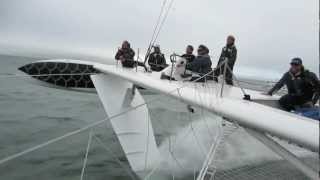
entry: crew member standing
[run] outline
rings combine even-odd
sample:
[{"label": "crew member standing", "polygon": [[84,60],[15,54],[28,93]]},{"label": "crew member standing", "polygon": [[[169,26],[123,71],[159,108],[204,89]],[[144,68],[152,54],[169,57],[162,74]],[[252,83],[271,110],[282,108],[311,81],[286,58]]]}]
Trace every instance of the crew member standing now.
[{"label": "crew member standing", "polygon": [[226,77],[224,77],[227,84],[232,85],[233,85],[233,68],[237,58],[237,50],[235,44],[235,40],[234,36],[231,35],[227,37],[227,42],[226,46],[222,49],[222,53],[221,53],[217,66],[214,71],[214,79],[217,83],[218,81],[218,76],[224,74],[225,64],[223,63],[227,62],[228,67],[226,69]]},{"label": "crew member standing", "polygon": [[118,51],[115,56],[115,59],[121,61],[121,62],[124,68],[125,67],[133,68],[135,64],[134,59],[135,54],[134,50],[130,47],[130,43],[128,41],[124,41],[122,44],[122,46]]}]

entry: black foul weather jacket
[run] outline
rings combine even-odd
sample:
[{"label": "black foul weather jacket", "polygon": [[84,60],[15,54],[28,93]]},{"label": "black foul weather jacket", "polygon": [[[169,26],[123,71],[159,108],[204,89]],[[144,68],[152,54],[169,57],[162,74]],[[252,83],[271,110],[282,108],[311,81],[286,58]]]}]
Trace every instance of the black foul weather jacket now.
[{"label": "black foul weather jacket", "polygon": [[160,71],[164,69],[166,66],[167,68],[166,60],[164,54],[160,53],[156,53],[154,52],[150,54],[148,61],[148,63],[153,71]]},{"label": "black foul weather jacket", "polygon": [[233,69],[235,63],[237,58],[237,47],[236,49],[235,45],[231,45],[233,46],[225,46],[222,50],[218,63],[218,66],[225,61],[226,58],[228,58],[228,66],[231,68],[229,69]]},{"label": "black foul weather jacket", "polygon": [[195,58],[196,57],[192,54],[183,54],[181,57],[186,59],[187,60],[187,64],[188,63],[194,62],[193,61]]},{"label": "black foul weather jacket", "polygon": [[135,53],[131,48],[127,48],[123,49],[124,48],[120,49],[119,49],[115,56],[116,61],[117,60],[120,60],[121,55],[125,60],[131,60],[133,61]]},{"label": "black foul weather jacket", "polygon": [[314,95],[320,93],[320,83],[316,75],[313,73],[307,70],[303,70],[302,72],[296,75],[294,75],[290,72],[286,72],[273,88],[267,93],[271,95],[280,89],[285,85],[286,85],[288,90],[288,94],[292,96],[296,96],[302,98],[306,101],[311,101]]}]

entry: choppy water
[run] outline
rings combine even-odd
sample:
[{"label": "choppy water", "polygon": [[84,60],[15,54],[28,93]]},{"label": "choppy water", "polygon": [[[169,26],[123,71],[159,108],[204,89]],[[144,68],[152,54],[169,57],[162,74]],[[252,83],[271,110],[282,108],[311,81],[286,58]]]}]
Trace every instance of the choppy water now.
[{"label": "choppy water", "polygon": [[[65,91],[43,87],[29,83],[25,78],[0,78],[0,159],[56,137],[94,122],[105,118],[105,114],[97,95]],[[64,179],[68,180],[79,179],[88,138],[88,132],[84,132],[14,160],[0,166],[0,179],[8,180],[43,179]],[[201,112],[190,117],[187,113],[179,113],[162,109],[160,104],[150,104],[149,106],[157,141],[163,154],[167,154],[168,144],[168,138],[182,142],[175,146],[174,154],[183,167],[169,167],[181,179],[193,179],[193,175],[187,170],[201,165],[203,157],[195,138],[207,145],[217,128],[217,121],[211,121],[210,118],[201,120],[190,128],[186,119],[191,118],[202,118]],[[286,162],[282,161],[267,149],[244,133],[239,131],[230,141],[223,157],[224,162],[220,166],[236,168],[235,171],[226,170],[217,174],[218,179],[248,179],[247,174],[257,167],[260,172],[263,167],[267,167],[265,172],[269,179],[282,179],[276,172],[282,172],[287,175],[286,179],[307,179],[306,177]],[[107,150],[96,141],[92,143],[85,175],[85,179],[113,179],[122,180],[131,179],[128,164],[110,124],[106,123],[94,129],[95,134],[104,142]],[[31,58],[0,56],[0,74],[17,73],[17,67],[35,60]],[[306,156],[306,161],[314,166],[319,163],[314,156]],[[188,135],[193,128],[197,135]],[[163,168],[161,173],[168,174],[168,169]],[[212,115],[211,119],[219,119],[219,117]],[[259,166],[250,166],[250,164],[259,164]],[[184,127],[178,131],[176,127]],[[273,178],[270,174],[277,175]],[[173,160],[168,158],[168,162]]]}]

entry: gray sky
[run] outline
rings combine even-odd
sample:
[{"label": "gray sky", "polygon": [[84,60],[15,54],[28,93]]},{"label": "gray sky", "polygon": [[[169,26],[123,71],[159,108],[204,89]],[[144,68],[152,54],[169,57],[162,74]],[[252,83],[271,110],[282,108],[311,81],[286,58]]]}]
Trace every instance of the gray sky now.
[{"label": "gray sky", "polygon": [[[240,74],[252,76],[278,77],[283,71],[287,70],[290,59],[296,56],[302,57],[307,68],[318,72],[319,60],[319,0],[313,0],[214,0],[175,0],[174,6],[157,41],[167,55],[173,52],[182,53],[187,44],[197,45],[206,44],[210,49],[214,65],[216,63],[222,47],[225,43],[225,39],[228,34],[233,34],[237,37],[238,58],[235,70]],[[30,0],[26,1],[16,0],[0,0],[0,53],[24,55],[44,56],[54,54],[58,57],[70,56],[85,57],[112,57],[122,40],[126,39],[130,41],[134,49],[140,48],[145,52],[151,37],[153,28],[160,11],[162,0],[81,0]]]}]

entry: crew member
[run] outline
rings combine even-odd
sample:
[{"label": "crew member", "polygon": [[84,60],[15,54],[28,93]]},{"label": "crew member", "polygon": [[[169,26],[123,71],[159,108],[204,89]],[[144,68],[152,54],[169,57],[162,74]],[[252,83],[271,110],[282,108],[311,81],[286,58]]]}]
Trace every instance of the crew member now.
[{"label": "crew member", "polygon": [[148,60],[148,64],[150,65],[152,71],[159,71],[157,72],[161,71],[169,65],[166,64],[166,60],[165,57],[163,53],[161,53],[160,46],[158,45],[157,44],[154,48],[154,52],[151,53]]},{"label": "crew member", "polygon": [[237,50],[235,44],[235,37],[231,35],[227,37],[227,42],[226,46],[222,49],[222,53],[221,53],[216,69],[215,67],[214,75],[214,79],[217,83],[218,81],[218,76],[222,74],[224,74],[225,64],[223,63],[227,62],[228,67],[226,67],[226,77],[224,77],[227,84],[232,85],[233,85],[233,68],[237,58]]},{"label": "crew member", "polygon": [[[207,75],[212,70],[211,65],[212,67],[212,62],[210,57],[209,54],[209,49],[204,45],[200,45],[198,48],[197,52],[198,54],[197,56],[191,63],[187,64],[187,69],[197,73],[201,76]],[[208,79],[207,76],[205,78],[201,78],[199,81],[204,81]],[[194,80],[194,78],[190,80]]]},{"label": "crew member", "polygon": [[286,84],[289,93],[285,95],[280,98],[279,103],[284,110],[288,111],[295,110],[295,106],[302,106],[309,103],[314,103],[318,100],[312,98],[318,98],[318,94],[320,93],[320,83],[316,75],[309,71],[304,69],[301,58],[293,58],[291,62],[291,67],[289,71],[285,73],[278,83],[267,93],[271,95],[280,89]]},{"label": "crew member", "polygon": [[122,46],[118,51],[115,56],[115,59],[121,61],[121,62],[124,68],[125,67],[133,68],[135,64],[134,59],[134,57],[135,53],[133,49],[131,49],[130,44],[128,41],[123,41]]},{"label": "crew member", "polygon": [[187,64],[188,63],[194,62],[192,61],[196,58],[195,57],[193,54],[193,50],[194,50],[193,46],[189,45],[188,45],[186,49],[186,53],[181,56],[181,57],[186,59],[187,60]]}]

